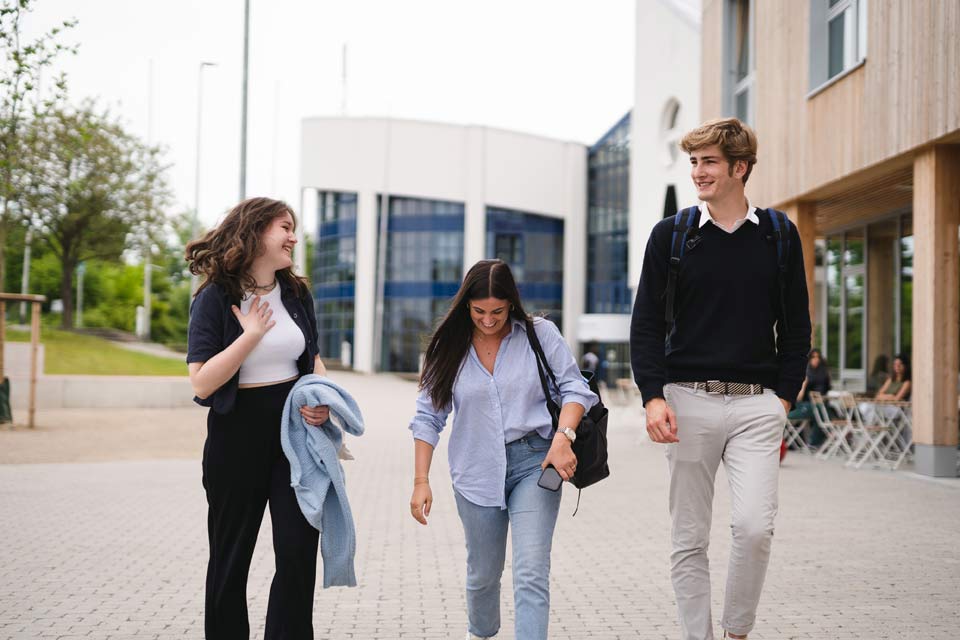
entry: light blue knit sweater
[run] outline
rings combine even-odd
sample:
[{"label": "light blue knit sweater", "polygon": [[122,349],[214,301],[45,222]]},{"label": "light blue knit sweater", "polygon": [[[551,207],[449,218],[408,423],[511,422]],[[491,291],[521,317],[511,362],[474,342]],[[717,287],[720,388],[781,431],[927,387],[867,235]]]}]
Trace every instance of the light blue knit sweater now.
[{"label": "light blue knit sweater", "polygon": [[299,505],[308,522],[321,532],[321,552],[324,567],[323,586],[357,586],[354,564],[356,544],[354,523],[345,487],[344,473],[338,457],[343,438],[341,428],[329,420],[319,427],[306,424],[299,412],[301,406],[329,405],[331,415],[336,415],[346,432],[362,436],[364,429],[363,418],[356,402],[350,394],[328,378],[313,374],[302,376],[287,396],[281,423],[281,446],[290,464],[291,480]]}]

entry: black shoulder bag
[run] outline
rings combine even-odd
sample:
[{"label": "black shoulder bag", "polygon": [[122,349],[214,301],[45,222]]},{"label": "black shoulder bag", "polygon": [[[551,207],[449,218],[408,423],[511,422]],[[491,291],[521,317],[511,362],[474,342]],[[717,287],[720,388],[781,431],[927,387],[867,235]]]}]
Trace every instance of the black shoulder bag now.
[{"label": "black shoulder bag", "polygon": [[[576,487],[581,490],[600,481],[609,476],[607,434],[608,411],[600,399],[589,411],[585,412],[576,430],[576,440],[571,447],[577,458],[576,472],[570,481]],[[560,408],[550,394],[547,381],[547,374],[559,393],[559,386],[543,352],[532,321],[527,321],[527,337],[536,358],[541,385],[552,420],[554,431],[558,428]],[[586,378],[591,389],[599,397],[599,391],[596,381],[591,378]],[[586,376],[592,376],[591,372],[586,372]]]}]

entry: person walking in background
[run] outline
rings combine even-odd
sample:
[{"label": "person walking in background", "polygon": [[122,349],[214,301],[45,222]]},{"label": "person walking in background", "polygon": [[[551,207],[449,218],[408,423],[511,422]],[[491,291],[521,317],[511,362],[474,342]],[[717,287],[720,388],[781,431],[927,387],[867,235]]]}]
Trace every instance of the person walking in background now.
[{"label": "person walking in background", "polygon": [[[208,503],[208,530],[210,553],[206,577],[205,638],[237,640],[250,637],[246,588],[249,568],[266,504],[270,506],[276,569],[270,592],[264,639],[313,639],[312,616],[319,532],[304,518],[292,487],[290,466],[281,448],[280,431],[284,404],[292,387],[302,375],[327,373],[318,354],[316,317],[307,281],[294,274],[292,256],[296,222],[291,208],[281,201],[254,197],[236,205],[218,226],[187,245],[185,256],[192,274],[204,277],[190,308],[187,362],[196,402],[209,408],[203,458],[203,483]],[[318,427],[330,416],[327,406],[304,406],[299,410],[305,422]]]},{"label": "person walking in background", "polygon": [[730,486],[732,543],[721,625],[727,638],[745,638],[753,628],[771,548],[778,495],[779,453],[785,418],[802,384],[811,335],[805,275],[799,233],[782,212],[755,209],[745,196],[745,184],[757,159],[757,138],[751,129],[735,118],[709,121],[684,136],[680,145],[690,158],[691,176],[702,203],[656,224],[647,243],[631,323],[631,357],[635,379],[645,402],[647,431],[652,441],[665,444],[670,476],[669,505],[672,522],[671,573],[684,640],[713,640],[708,552],[716,469],[723,461]]},{"label": "person walking in background", "polygon": [[[505,560],[508,527],[512,533],[516,639],[521,640],[546,640],[549,617],[549,577],[551,546],[561,493],[537,485],[542,471],[551,465],[565,481],[573,476],[577,463],[572,446],[581,417],[599,400],[583,379],[573,355],[553,322],[526,315],[509,265],[499,260],[483,260],[472,266],[430,341],[425,357],[415,415],[409,424],[415,440],[414,486],[410,504],[411,516],[426,526],[434,500],[428,476],[433,453],[450,412],[454,411],[448,455],[457,508],[464,529],[467,551],[467,579],[468,639],[493,637],[500,629],[500,582]],[[554,431],[530,341],[533,331],[558,382],[561,409],[558,429]]]},{"label": "person walking in background", "polygon": [[595,375],[597,373],[600,361],[599,357],[596,353],[596,347],[592,344],[584,354],[581,359],[581,369]]}]

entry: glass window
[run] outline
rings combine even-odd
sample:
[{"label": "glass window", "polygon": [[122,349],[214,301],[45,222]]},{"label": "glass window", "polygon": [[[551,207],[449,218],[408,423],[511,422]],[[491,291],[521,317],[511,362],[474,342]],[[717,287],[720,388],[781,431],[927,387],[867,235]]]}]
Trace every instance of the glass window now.
[{"label": "glass window", "polygon": [[629,143],[630,115],[629,113],[590,149],[588,161],[587,260],[587,290],[586,313],[630,313],[632,300],[627,280],[628,264],[627,242],[629,218],[628,211],[630,150]]},{"label": "glass window", "polygon": [[900,254],[900,351],[908,354],[912,353],[912,295],[914,251],[914,240],[912,228],[912,213],[902,216],[901,223]]},{"label": "glass window", "polygon": [[487,207],[487,255],[503,260],[510,265],[518,285],[525,309],[529,312],[544,313],[558,325],[562,325],[563,261],[563,220],[535,214],[494,207]]},{"label": "glass window", "polygon": [[339,361],[346,366],[351,365],[354,340],[354,294],[356,263],[356,233],[357,193],[327,192],[318,192],[318,237],[314,250],[313,271],[311,275],[315,299],[320,353],[322,358]]},{"label": "glass window", "polygon": [[840,331],[842,311],[840,256],[842,248],[842,236],[833,236],[827,239],[825,255],[827,299],[826,310],[826,356],[830,365],[832,378],[839,380],[839,368],[841,364],[840,351]]},{"label": "glass window", "polygon": [[846,232],[845,236],[844,265],[843,273],[845,302],[844,326],[844,356],[843,369],[848,370],[864,369],[864,363],[865,275],[865,231],[863,227]]},{"label": "glass window", "polygon": [[844,369],[863,369],[863,348],[864,338],[863,334],[864,316],[864,274],[851,274],[845,277],[846,307],[845,361]]},{"label": "glass window", "polygon": [[[821,82],[833,77],[853,67],[866,57],[866,0],[829,0],[828,5],[823,13],[816,14],[825,17],[826,76],[820,71],[814,70],[814,74]],[[810,33],[816,38],[818,29],[823,29],[822,22]],[[813,46],[818,46],[815,42]]]},{"label": "glass window", "polygon": [[725,84],[725,92],[726,112],[748,123],[753,121],[752,107],[754,78],[754,0],[727,0],[725,36],[726,41],[727,73],[728,80]]},{"label": "glass window", "polygon": [[844,70],[844,14],[841,13],[828,23],[828,77],[832,77],[838,74]]},{"label": "glass window", "polygon": [[388,203],[388,224],[386,254],[386,272],[384,276],[384,306],[381,355],[381,369],[386,371],[415,372],[419,370],[421,354],[436,320],[447,310],[450,300],[457,290],[462,276],[464,207],[462,203],[437,201],[403,197],[390,197]]}]

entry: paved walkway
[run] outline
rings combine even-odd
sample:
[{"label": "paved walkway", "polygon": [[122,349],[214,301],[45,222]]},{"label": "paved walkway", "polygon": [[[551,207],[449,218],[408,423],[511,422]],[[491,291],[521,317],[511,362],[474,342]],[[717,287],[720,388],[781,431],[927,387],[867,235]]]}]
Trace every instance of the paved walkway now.
[{"label": "paved walkway", "polygon": [[[0,453],[15,441],[17,453],[3,458],[47,463],[0,465],[0,638],[202,638],[203,573],[207,550],[199,458],[205,414],[200,409],[165,412],[63,412],[45,415],[58,423],[37,433],[0,431]],[[782,469],[780,509],[774,551],[754,640],[799,638],[949,640],[960,638],[960,481],[928,482],[903,473],[851,471],[791,453]],[[337,376],[354,389],[367,413],[367,435],[350,443],[358,459],[348,464],[349,489],[359,534],[357,562],[360,588],[317,591],[315,619],[317,639],[462,639],[465,630],[463,537],[446,474],[445,437],[432,473],[436,500],[429,527],[418,526],[408,515],[413,450],[405,426],[412,409],[415,385],[393,377]],[[566,490],[555,540],[551,639],[676,639],[678,635],[668,564],[665,464],[661,447],[648,442],[635,409],[616,408],[611,431],[613,477],[584,493],[579,514],[571,519],[576,492]],[[248,584],[254,638],[261,638],[272,566],[267,515]],[[713,541],[715,619],[719,614],[729,541],[726,481],[720,472]],[[513,638],[509,567],[504,582],[502,638]],[[110,459],[115,446],[122,460],[107,462],[54,462]],[[57,451],[38,455],[53,440]]]}]

